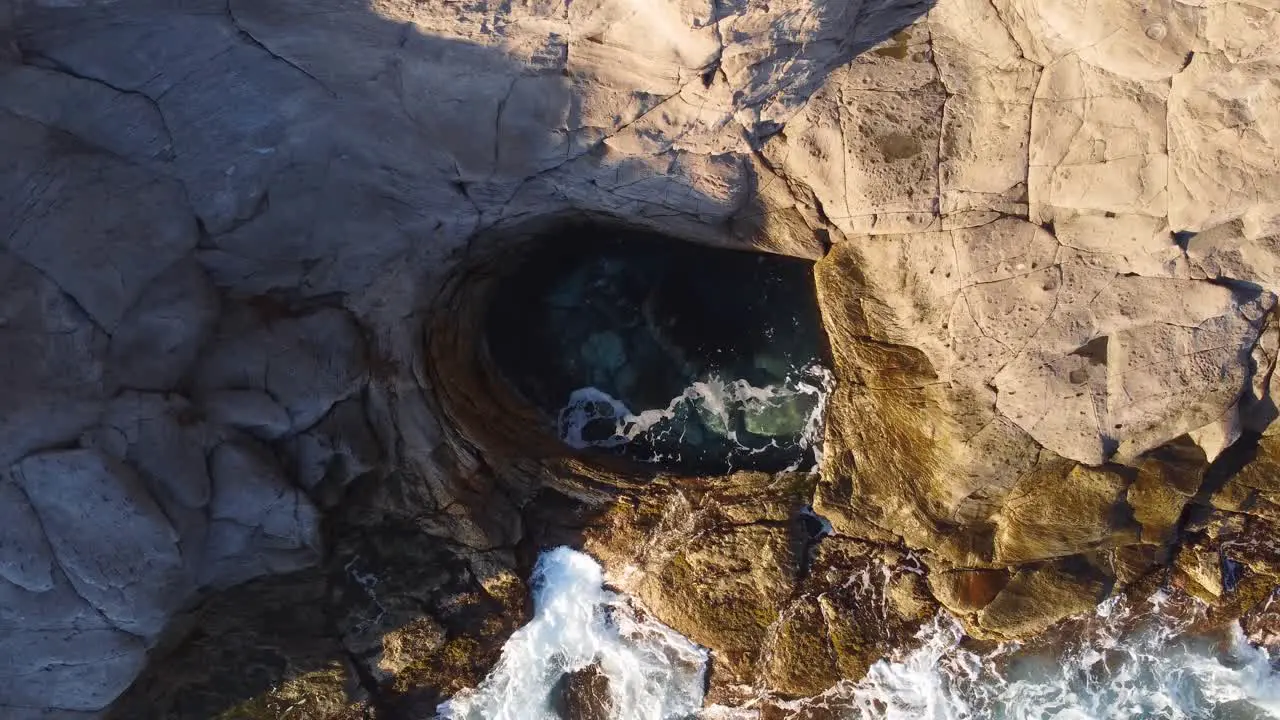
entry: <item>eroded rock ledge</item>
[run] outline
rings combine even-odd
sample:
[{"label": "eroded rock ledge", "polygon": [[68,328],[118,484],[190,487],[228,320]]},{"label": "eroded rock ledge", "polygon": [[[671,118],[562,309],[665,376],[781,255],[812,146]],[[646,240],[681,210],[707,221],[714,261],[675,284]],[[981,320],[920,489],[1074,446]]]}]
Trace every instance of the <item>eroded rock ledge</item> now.
[{"label": "eroded rock ledge", "polygon": [[[276,718],[285,706],[311,717],[424,716],[440,698],[478,679],[526,612],[523,578],[540,545],[582,544],[664,621],[715,651],[712,698],[810,695],[859,672],[942,605],[987,639],[1033,634],[1111,594],[1174,584],[1233,618],[1268,596],[1280,576],[1275,383],[1279,146],[1275,117],[1280,35],[1274,12],[1254,4],[1113,3],[1086,11],[1058,2],[719,0],[369,3],[361,0],[85,4],[0,0],[0,441],[0,716],[25,718],[184,717],[231,711]],[[816,282],[836,375],[818,475],[657,476],[571,454],[536,429],[545,418],[473,361],[486,264],[532,228],[569,216],[605,217],[693,242],[817,259]]]}]

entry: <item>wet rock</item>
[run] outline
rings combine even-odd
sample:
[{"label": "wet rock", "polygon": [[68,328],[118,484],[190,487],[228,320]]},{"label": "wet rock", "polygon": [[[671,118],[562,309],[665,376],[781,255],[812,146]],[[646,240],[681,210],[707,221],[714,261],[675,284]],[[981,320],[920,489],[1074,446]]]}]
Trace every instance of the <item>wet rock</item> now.
[{"label": "wet rock", "polygon": [[529,620],[525,585],[509,570],[511,559],[498,552],[490,556],[462,556],[438,540],[407,526],[389,523],[343,535],[327,567],[330,589],[329,610],[343,646],[364,677],[372,678],[384,708],[398,715],[425,716],[435,712],[436,705],[462,689],[478,685],[496,661],[509,634]]},{"label": "wet rock", "polygon": [[618,503],[586,531],[586,550],[616,572],[633,566],[622,588],[638,597],[649,610],[683,635],[715,652],[711,682],[713,689],[752,681],[772,626],[778,621],[796,582],[808,535],[800,515],[811,481],[800,475],[771,477],[763,474],[741,473],[713,482],[703,479],[684,484],[678,493],[656,487],[637,497],[635,504]]},{"label": "wet rock", "polygon": [[552,689],[550,703],[553,710],[561,720],[609,720],[613,715],[613,704],[608,676],[604,674],[598,663],[579,670],[567,672],[560,678]]},{"label": "wet rock", "polygon": [[871,665],[897,648],[908,647],[921,624],[937,612],[937,604],[930,598],[920,566],[914,558],[846,538],[825,538],[817,546],[808,575],[799,584],[799,596],[785,607],[771,631],[762,660],[762,675],[771,690],[784,696],[811,696],[826,691],[842,679],[861,680]]}]

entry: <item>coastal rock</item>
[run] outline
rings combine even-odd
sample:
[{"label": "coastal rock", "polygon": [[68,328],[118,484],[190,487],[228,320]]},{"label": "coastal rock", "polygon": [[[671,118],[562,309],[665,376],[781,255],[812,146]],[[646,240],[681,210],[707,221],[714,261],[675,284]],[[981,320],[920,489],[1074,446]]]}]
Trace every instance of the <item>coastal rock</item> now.
[{"label": "coastal rock", "polygon": [[160,634],[170,616],[192,591],[193,579],[183,559],[178,534],[130,467],[92,450],[68,450],[32,455],[14,467],[15,478],[34,508],[58,562],[77,591],[119,629],[147,639]]},{"label": "coastal rock", "polygon": [[984,630],[998,637],[1012,638],[1033,636],[1063,619],[1092,610],[1109,589],[1105,582],[1066,563],[1058,563],[1031,569],[1020,570],[978,615],[978,625]]},{"label": "coastal rock", "polygon": [[608,720],[611,716],[613,703],[610,693],[609,678],[596,664],[577,671],[569,672],[562,676],[553,689],[551,704],[553,709],[562,720]]},{"label": "coastal rock", "polygon": [[[1086,7],[1058,0],[739,0],[387,2],[0,2],[0,447],[0,687],[0,714],[98,713],[125,689],[155,642],[151,679],[188,629],[176,611],[210,592],[284,573],[279,598],[325,603],[370,704],[427,716],[437,701],[483,677],[505,638],[525,617],[523,576],[548,540],[584,546],[659,619],[712,650],[711,699],[728,699],[743,687],[788,697],[820,692],[905,642],[938,602],[993,639],[1024,639],[1119,588],[1170,571],[1229,618],[1256,606],[1280,576],[1269,535],[1280,520],[1275,438],[1276,293],[1280,291],[1276,86],[1280,29],[1272,12],[1248,3],[1111,2]],[[566,450],[548,429],[553,422],[492,371],[481,331],[493,284],[530,239],[574,220],[604,221],[726,249],[813,259],[832,377],[817,475],[672,477]],[[317,687],[307,713],[362,713],[364,698],[338,701],[339,665],[270,653],[268,681],[226,691],[268,715]],[[585,349],[616,378],[630,361],[604,336]],[[222,628],[217,619],[258,595],[215,597],[195,625]],[[239,666],[246,655],[217,650],[179,663]],[[783,408],[752,428],[794,430],[796,415]],[[197,695],[216,672],[164,696]],[[39,661],[57,671],[22,674]]]}]

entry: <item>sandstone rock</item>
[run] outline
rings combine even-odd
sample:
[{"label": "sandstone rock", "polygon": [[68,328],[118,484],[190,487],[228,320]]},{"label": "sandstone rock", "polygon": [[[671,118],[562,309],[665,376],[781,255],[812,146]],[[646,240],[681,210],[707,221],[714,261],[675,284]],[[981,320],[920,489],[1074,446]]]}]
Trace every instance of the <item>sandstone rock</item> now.
[{"label": "sandstone rock", "polygon": [[361,401],[354,398],[337,404],[327,416],[311,429],[295,438],[291,448],[297,469],[298,482],[310,491],[322,491],[322,496],[336,499],[349,483],[375,468],[383,455],[382,448],[370,426]]},{"label": "sandstone rock", "polygon": [[1280,447],[1280,437],[1269,436],[1259,439],[1255,455],[1233,476],[1226,479],[1210,498],[1210,503],[1216,508],[1255,515],[1273,522],[1280,522],[1280,459],[1276,456]]},{"label": "sandstone rock", "polygon": [[71,440],[96,421],[105,392],[102,361],[107,339],[70,297],[40,272],[11,254],[0,250],[0,347],[5,348],[0,360],[4,378],[0,388],[0,462],[4,466],[35,450]]},{"label": "sandstone rock", "polygon": [[107,617],[118,628],[148,639],[160,633],[170,614],[186,599],[193,588],[190,569],[185,565],[176,531],[129,467],[92,450],[68,450],[33,455],[15,466],[15,477],[37,512],[54,554],[76,590]]},{"label": "sandstone rock", "polygon": [[[278,453],[325,505],[346,496],[342,517],[363,533],[382,524],[473,550],[448,573],[493,562],[486,551],[527,541],[522,505],[550,490],[613,510],[576,509],[554,532],[583,533],[615,572],[635,564],[629,583],[666,620],[722,645],[718,676],[802,693],[858,668],[886,644],[841,617],[904,629],[923,603],[923,580],[899,573],[879,596],[903,623],[850,612],[853,601],[800,573],[818,554],[799,511],[810,502],[838,534],[929,551],[939,597],[978,569],[1029,561],[979,614],[1003,637],[1034,632],[1085,600],[1096,581],[1042,559],[1095,551],[1121,582],[1147,574],[1156,546],[1183,532],[1208,553],[1237,537],[1243,590],[1218,601],[1242,604],[1273,572],[1264,536],[1278,516],[1267,442],[1241,476],[1197,484],[1199,460],[1180,454],[1188,436],[1212,459],[1268,430],[1275,343],[1264,338],[1278,284],[1274,117],[1278,26],[1272,13],[1248,3],[1115,2],[1099,7],[1027,0],[839,3],[827,0],[584,2],[398,4],[123,1],[119,3],[0,3],[0,370],[0,466],[82,441],[136,467],[167,517],[148,500],[117,512],[157,536],[123,535],[145,546],[175,526],[186,563],[218,586],[315,561],[316,514],[271,455]],[[817,258],[820,293],[837,374],[819,487],[753,482],[711,490],[522,455],[510,464],[462,433],[458,399],[491,400],[453,368],[431,367],[443,314],[465,339],[474,318],[449,303],[443,284],[484,276],[484,258],[529,224],[600,213],[691,240]],[[464,623],[396,611],[401,627],[360,637],[359,648],[379,647],[394,692],[423,701],[482,673],[509,624],[480,619],[509,605],[480,600]],[[30,515],[13,500],[0,533],[0,582],[33,598],[59,593],[60,569],[43,561]],[[271,450],[193,416],[175,389],[196,400],[271,396],[289,420],[218,416],[282,442]],[[59,540],[46,521],[54,555],[79,584],[76,558],[101,546],[85,532]],[[89,660],[110,635],[75,649],[47,634],[29,650]],[[1226,516],[1214,530],[1186,520],[1196,490]],[[103,702],[125,675],[114,670],[79,705]],[[115,399],[119,385],[157,395]],[[229,315],[211,333],[221,294]],[[1173,460],[1150,454],[1176,441]]]},{"label": "sandstone rock", "polygon": [[1193,549],[1189,549],[1179,553],[1175,566],[1190,578],[1194,584],[1193,594],[1200,596],[1206,596],[1210,603],[1221,598],[1225,591],[1222,570],[1223,559],[1215,552],[1211,553]]},{"label": "sandstone rock", "polygon": [[[387,709],[412,717],[433,713],[437,704],[464,688],[478,685],[499,655],[507,636],[530,618],[525,585],[507,569],[512,561],[501,553],[469,559],[409,526],[388,523],[358,534],[347,535],[335,550],[327,571],[331,587],[329,612],[339,633],[341,643],[364,675],[373,679]],[[486,566],[493,568],[487,576],[481,573]]]},{"label": "sandstone rock", "polygon": [[[60,630],[24,630],[6,634],[0,641],[0,678],[5,689],[0,691],[0,707],[17,706],[31,710],[49,708],[51,699],[57,709],[93,711],[103,709],[123,691],[143,667],[146,659],[145,645],[136,637],[116,629]],[[31,673],[33,667],[48,668],[42,672]]]},{"label": "sandstone rock", "polygon": [[610,691],[609,677],[596,664],[580,670],[565,673],[552,689],[551,706],[556,714],[563,720],[608,720],[611,716],[613,703]]},{"label": "sandstone rock", "polygon": [[1188,442],[1171,444],[1144,457],[1138,467],[1136,478],[1126,492],[1126,502],[1132,508],[1134,520],[1141,525],[1141,540],[1146,543],[1167,544],[1174,541],[1185,506],[1199,489],[1208,465],[1203,451]]},{"label": "sandstone rock", "polygon": [[146,390],[167,390],[177,387],[185,378],[196,358],[197,353],[211,332],[218,313],[217,295],[207,276],[194,260],[183,259],[167,269],[145,289],[112,334],[108,361],[114,380],[123,386]]},{"label": "sandstone rock", "polygon": [[101,435],[98,439],[104,450],[132,463],[139,471],[155,497],[171,516],[178,513],[175,505],[191,509],[204,508],[211,498],[211,482],[205,456],[216,440],[211,432],[198,418],[196,409],[181,396],[146,393],[123,393],[112,401],[103,417]]},{"label": "sandstone rock", "polygon": [[348,314],[336,309],[325,309],[300,316],[275,319],[263,325],[255,313],[242,313],[225,321],[213,341],[212,352],[204,357],[197,371],[197,385],[208,393],[217,390],[254,390],[266,392],[288,412],[291,431],[307,429],[325,415],[335,403],[352,395],[364,377],[364,341]]},{"label": "sandstone rock", "polygon": [[954,614],[961,615],[978,612],[987,606],[1004,588],[1008,583],[1010,578],[1006,571],[990,570],[967,570],[962,569],[930,573],[928,577],[929,588],[940,604]]},{"label": "sandstone rock", "polygon": [[209,507],[210,524],[204,551],[205,564],[199,575],[202,584],[227,587],[262,575],[296,571],[318,562],[321,544],[318,512],[306,495],[287,481],[282,471],[270,455],[247,439],[232,439],[217,446],[210,455],[209,466],[214,490]]},{"label": "sandstone rock", "polygon": [[1051,564],[1042,567],[1018,571],[1004,588],[978,615],[978,624],[984,630],[1002,637],[1026,637],[1040,632],[1062,619],[1091,610],[1106,591],[1107,587],[1103,581],[1075,571],[1073,567],[1061,564]]},{"label": "sandstone rock", "polygon": [[83,139],[92,146],[136,163],[165,159],[172,155],[172,145],[163,117],[157,108],[145,96],[120,91],[102,83],[34,66],[15,65],[0,69],[0,105],[9,112]]},{"label": "sandstone rock", "polygon": [[1113,469],[1094,469],[1064,461],[1043,464],[1021,479],[1009,494],[994,520],[996,525],[994,557],[1000,564],[1013,565],[1137,542],[1138,528],[1131,518],[1132,512],[1124,497],[1132,479]]},{"label": "sandstone rock", "polygon": [[774,692],[786,696],[819,695],[843,679],[860,680],[871,665],[897,647],[908,645],[922,623],[935,614],[938,607],[929,596],[918,561],[889,552],[878,552],[874,546],[841,538],[825,538],[818,545],[807,576],[799,585],[799,596],[785,607],[777,624],[772,629],[762,661],[762,674]]},{"label": "sandstone rock", "polygon": [[290,716],[319,720],[356,720],[363,717],[364,704],[342,649],[330,631],[326,617],[327,586],[324,573],[318,570],[249,582],[202,604],[190,622],[200,628],[189,638],[161,655],[113,707],[113,717],[147,720],[202,720],[212,717],[234,717],[249,720],[272,720]]},{"label": "sandstone rock", "polygon": [[38,518],[22,490],[7,473],[0,473],[0,577],[30,592],[41,592],[52,588],[51,569],[53,565],[53,556]]},{"label": "sandstone rock", "polygon": [[[0,181],[6,203],[0,206],[1,234],[7,238],[4,249],[34,266],[65,290],[98,325],[111,332],[149,282],[196,247],[197,227],[187,210],[182,187],[173,181],[101,153],[95,153],[74,137],[49,131],[43,126],[7,114],[0,116],[0,125],[7,137],[21,137],[25,147]],[[44,219],[39,224],[21,221],[34,214]]]},{"label": "sandstone rock", "polygon": [[1052,220],[1059,208],[1122,215],[1162,217],[1169,207],[1166,183],[1170,167],[1164,122],[1169,89],[1163,78],[1128,77],[1092,63],[1076,53],[1062,56],[1045,68],[1036,96],[1031,121],[1029,192],[1033,219]]},{"label": "sandstone rock", "polygon": [[[1169,221],[1174,229],[1200,231],[1277,202],[1275,147],[1272,141],[1278,129],[1273,117],[1262,110],[1277,103],[1274,89],[1266,79],[1276,73],[1275,59],[1234,64],[1224,55],[1211,52],[1197,52],[1181,74],[1174,76],[1169,95],[1169,123],[1170,176]],[[1232,158],[1228,166],[1217,169],[1207,164],[1205,158],[1219,156]]]},{"label": "sandstone rock", "polygon": [[[613,573],[627,572],[617,579],[623,589],[637,596],[657,617],[694,641],[713,650],[716,660],[711,681],[713,689],[752,681],[770,630],[786,607],[805,553],[806,534],[801,513],[810,484],[802,475],[772,477],[756,473],[740,473],[710,484],[693,482],[683,485],[678,493],[669,488],[636,496],[637,504],[617,503],[586,532],[585,547]],[[796,631],[810,634],[816,629],[805,627]]]},{"label": "sandstone rock", "polygon": [[269,395],[265,392],[256,390],[221,390],[206,394],[201,400],[201,406],[210,420],[237,428],[268,441],[280,438],[290,432],[292,425],[288,412]]}]

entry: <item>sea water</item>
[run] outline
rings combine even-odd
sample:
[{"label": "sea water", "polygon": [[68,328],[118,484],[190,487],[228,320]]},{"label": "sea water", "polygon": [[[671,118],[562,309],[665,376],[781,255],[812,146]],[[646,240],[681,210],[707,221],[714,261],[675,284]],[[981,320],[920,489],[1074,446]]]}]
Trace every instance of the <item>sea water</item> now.
[{"label": "sea water", "polygon": [[558,720],[551,706],[552,690],[563,675],[598,663],[608,680],[616,720],[656,720],[692,717],[702,705],[708,653],[664,625],[640,613],[627,598],[604,588],[603,569],[586,554],[562,547],[546,552],[539,558],[532,577],[534,618],[510,637],[495,668],[479,688],[459,694],[438,710],[438,717],[450,720]]},{"label": "sea water", "polygon": [[[1080,624],[1079,636],[1049,649],[1009,644],[982,653],[968,648],[959,623],[942,613],[921,629],[916,644],[874,664],[864,679],[841,682],[819,697],[782,704],[770,717],[829,717],[870,720],[1280,720],[1280,659],[1249,643],[1237,624],[1221,637],[1194,635],[1187,614],[1167,611],[1165,596],[1157,594],[1144,604],[1133,606],[1116,597],[1102,604]],[[758,702],[738,707],[702,707],[709,653],[647,615],[625,596],[605,589],[602,569],[590,556],[564,547],[542,554],[532,578],[535,608],[534,620],[511,636],[496,667],[479,688],[467,690],[440,708],[439,717],[457,720],[552,720],[551,692],[562,675],[597,663],[609,680],[615,719],[623,720],[697,718],[704,720],[759,720]]]}]

